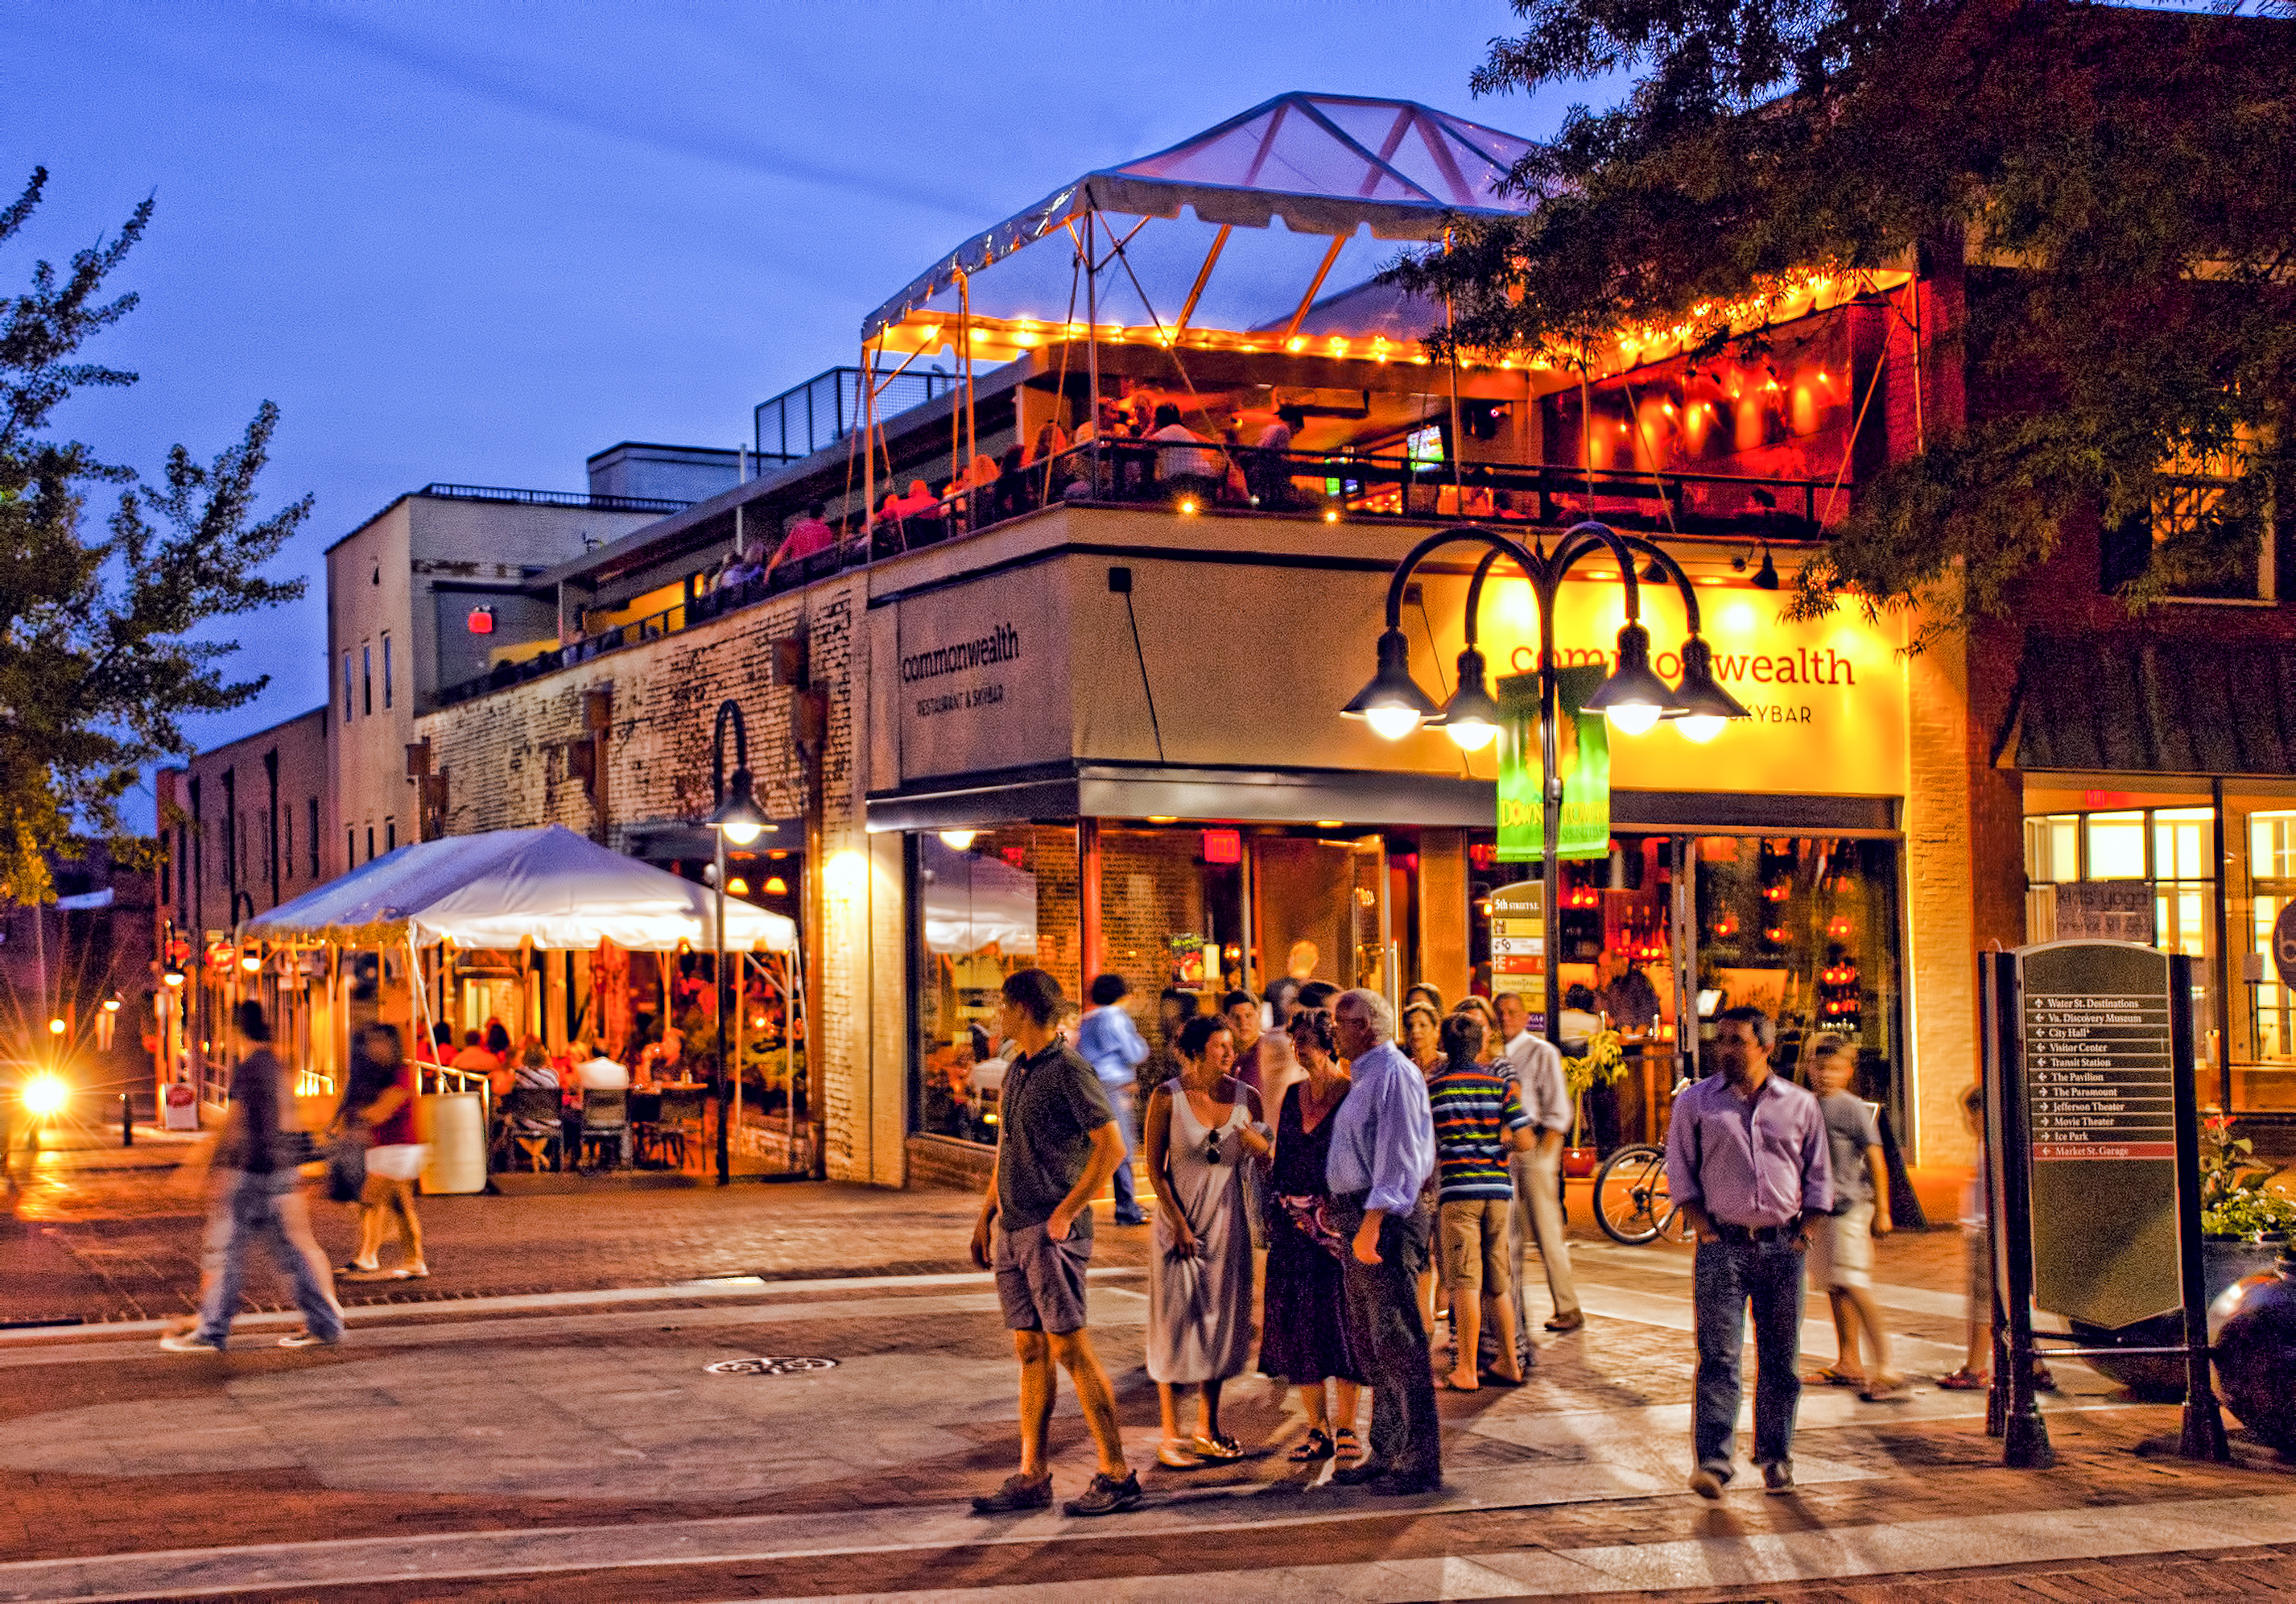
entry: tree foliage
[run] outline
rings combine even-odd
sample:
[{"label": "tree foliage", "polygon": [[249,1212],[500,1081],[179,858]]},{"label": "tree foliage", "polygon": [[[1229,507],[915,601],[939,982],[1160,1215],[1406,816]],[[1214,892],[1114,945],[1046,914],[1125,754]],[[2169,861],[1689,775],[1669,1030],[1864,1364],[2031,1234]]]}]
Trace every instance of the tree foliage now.
[{"label": "tree foliage", "polygon": [[1632,88],[1607,110],[1578,105],[1511,176],[1536,208],[1519,220],[1461,220],[1453,248],[1399,262],[1391,276],[1423,295],[1452,300],[1461,349],[1588,352],[1625,328],[1689,325],[1706,352],[1730,343],[1720,308],[1813,271],[1856,277],[1911,262],[1966,275],[1967,314],[1939,350],[1964,371],[1972,405],[1950,428],[1931,417],[1922,451],[1861,487],[1853,516],[1803,572],[1800,607],[1820,612],[1846,592],[1875,607],[1925,598],[1934,616],[2002,610],[2016,579],[2051,554],[2068,520],[2143,517],[2173,471],[2237,474],[2233,488],[2164,545],[2123,595],[2135,606],[2254,558],[2256,533],[2296,447],[2296,29],[2281,0],[2267,14],[2141,11],[2072,0],[1513,0],[1526,31],[1495,41],[1473,86],[1484,94],[1627,74]]},{"label": "tree foliage", "polygon": [[[79,358],[88,341],[127,316],[138,298],[105,287],[147,229],[153,206],[147,199],[112,237],[76,253],[62,273],[43,259],[0,314],[0,894],[31,902],[49,896],[48,860],[71,854],[76,837],[119,835],[119,802],[145,763],[186,751],[182,719],[243,706],[264,688],[265,677],[234,681],[224,669],[235,643],[194,638],[201,624],[259,610],[301,595],[303,581],[268,580],[259,572],[310,513],[310,497],[258,517],[255,490],[280,414],[264,401],[241,440],[207,465],[175,446],[156,484],[49,431],[53,414],[78,391],[133,385],[136,374]],[[0,217],[0,247],[17,240],[37,211],[47,177],[41,169]],[[111,503],[99,531],[89,527],[98,497]]]}]

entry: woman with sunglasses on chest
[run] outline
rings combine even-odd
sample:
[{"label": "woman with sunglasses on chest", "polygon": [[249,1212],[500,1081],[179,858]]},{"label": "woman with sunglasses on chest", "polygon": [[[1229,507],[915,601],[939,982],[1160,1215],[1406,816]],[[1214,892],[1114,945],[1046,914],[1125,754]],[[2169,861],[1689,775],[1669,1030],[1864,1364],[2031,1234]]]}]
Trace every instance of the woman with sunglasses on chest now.
[{"label": "woman with sunglasses on chest", "polygon": [[[1157,1090],[1147,1109],[1145,1138],[1150,1170],[1158,1195],[1150,1269],[1147,1369],[1158,1385],[1164,1439],[1158,1462],[1175,1470],[1238,1460],[1243,1449],[1219,1429],[1218,1410],[1223,1382],[1248,1369],[1251,1336],[1253,1257],[1244,1200],[1248,1160],[1269,1156],[1273,1145],[1249,1090],[1230,1074],[1236,1055],[1233,1031],[1218,1016],[1198,1016],[1187,1020],[1176,1042],[1181,1073]],[[1181,1436],[1178,1421],[1179,1392],[1191,1385],[1200,1388],[1199,1431],[1191,1439]]]}]

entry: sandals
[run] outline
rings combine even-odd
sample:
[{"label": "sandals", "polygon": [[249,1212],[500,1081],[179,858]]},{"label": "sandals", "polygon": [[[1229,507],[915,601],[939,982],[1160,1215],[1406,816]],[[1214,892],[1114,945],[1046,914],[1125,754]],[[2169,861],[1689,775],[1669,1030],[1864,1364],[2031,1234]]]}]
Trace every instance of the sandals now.
[{"label": "sandals", "polygon": [[1311,1427],[1305,1439],[1287,1455],[1288,1461],[1294,1464],[1316,1463],[1334,1458],[1335,1445],[1330,1434],[1322,1427]]},{"label": "sandals", "polygon": [[1866,1378],[1860,1374],[1845,1371],[1837,1365],[1829,1365],[1811,1375],[1808,1379],[1815,1384],[1865,1389],[1868,1385]]},{"label": "sandals", "polygon": [[1364,1451],[1357,1433],[1350,1427],[1340,1427],[1333,1433],[1334,1456],[1342,1467],[1354,1465],[1363,1460]]},{"label": "sandals", "polygon": [[1200,1461],[1209,1463],[1221,1463],[1235,1461],[1243,1458],[1245,1452],[1240,1443],[1232,1436],[1224,1434],[1210,1436],[1199,1435],[1187,1443],[1187,1449]]},{"label": "sandals", "polygon": [[1188,1443],[1179,1439],[1166,1438],[1162,1443],[1156,1456],[1158,1464],[1165,1468],[1178,1470],[1187,1470],[1201,1468],[1204,1462],[1191,1452]]},{"label": "sandals", "polygon": [[1939,1378],[1936,1386],[1944,1390],[1964,1392],[1986,1390],[1989,1386],[1989,1378],[1973,1372],[1965,1365],[1947,1375]]}]

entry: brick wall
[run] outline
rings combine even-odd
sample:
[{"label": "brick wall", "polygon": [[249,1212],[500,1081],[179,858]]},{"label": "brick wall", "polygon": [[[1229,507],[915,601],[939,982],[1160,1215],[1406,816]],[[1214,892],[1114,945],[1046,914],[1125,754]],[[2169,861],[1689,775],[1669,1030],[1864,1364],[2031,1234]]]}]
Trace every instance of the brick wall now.
[{"label": "brick wall", "polygon": [[[530,682],[423,715],[417,724],[448,779],[447,834],[462,834],[554,823],[590,835],[601,825],[597,804],[567,760],[567,744],[586,736],[585,693],[611,686],[613,712],[605,751],[606,844],[627,851],[631,827],[657,820],[700,818],[710,806],[712,732],[718,706],[730,697],[742,707],[760,804],[769,815],[786,819],[802,816],[801,778],[790,737],[792,692],[770,685],[772,641],[802,630],[808,639],[812,677],[828,691],[829,717],[824,772],[821,1059],[815,1085],[824,1110],[827,1172],[836,1178],[901,1184],[904,1056],[898,1038],[900,934],[905,918],[898,854],[878,862],[864,827],[853,678],[854,633],[865,603],[859,577],[837,580]],[[1068,871],[1073,903],[1073,849]]]},{"label": "brick wall", "polygon": [[1103,961],[1109,971],[1121,975],[1133,988],[1131,1009],[1145,1032],[1154,1017],[1154,999],[1170,982],[1173,961],[1167,940],[1176,933],[1205,931],[1201,871],[1197,860],[1199,835],[1192,831],[1156,835],[1105,829],[1101,836]]}]

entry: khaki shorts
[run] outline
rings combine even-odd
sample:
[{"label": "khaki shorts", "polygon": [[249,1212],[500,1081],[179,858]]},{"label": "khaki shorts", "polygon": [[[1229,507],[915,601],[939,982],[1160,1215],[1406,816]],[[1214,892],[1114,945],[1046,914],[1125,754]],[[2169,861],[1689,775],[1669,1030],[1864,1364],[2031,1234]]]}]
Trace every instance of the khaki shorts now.
[{"label": "khaki shorts", "polygon": [[1043,1222],[1008,1232],[1000,1222],[992,1229],[992,1263],[1000,1305],[1008,1329],[1037,1331],[1063,1336],[1086,1328],[1086,1275],[1093,1246],[1088,1227],[1080,1218],[1066,1240],[1054,1242]]},{"label": "khaki shorts", "polygon": [[1846,1211],[1827,1217],[1810,1231],[1807,1264],[1810,1286],[1821,1289],[1870,1287],[1874,1256],[1871,1226],[1875,1205],[1869,1201],[1851,1205]]},{"label": "khaki shorts", "polygon": [[1456,1295],[1505,1297],[1511,1295],[1512,1285],[1507,1252],[1511,1199],[1460,1199],[1440,1204],[1439,1217],[1439,1259],[1445,1281]]}]

